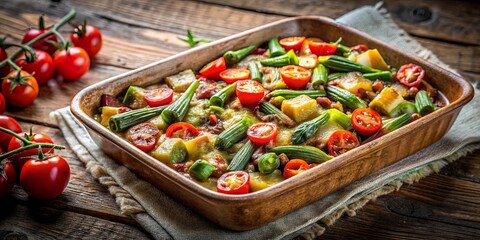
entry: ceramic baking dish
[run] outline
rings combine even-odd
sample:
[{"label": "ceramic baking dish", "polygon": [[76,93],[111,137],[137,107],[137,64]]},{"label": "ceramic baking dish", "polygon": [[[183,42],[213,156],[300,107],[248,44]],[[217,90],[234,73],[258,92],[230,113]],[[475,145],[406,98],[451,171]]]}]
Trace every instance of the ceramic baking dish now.
[{"label": "ceramic baking dish", "polygon": [[[255,228],[308,204],[371,173],[387,166],[439,140],[449,129],[456,118],[462,106],[473,97],[473,89],[470,83],[456,75],[417,57],[408,54],[361,32],[324,17],[297,17],[286,19],[262,26],[186,51],[165,59],[98,83],[84,89],[75,96],[71,104],[71,111],[90,129],[95,140],[107,154],[133,171],[140,177],[146,180],[195,211],[225,228],[235,230],[245,230]],[[445,107],[407,125],[400,129],[361,146],[308,171],[261,191],[243,195],[224,195],[207,189],[184,177],[172,169],[136,148],[95,121],[93,117],[99,107],[101,94],[119,95],[131,85],[147,86],[156,83],[165,77],[189,68],[197,70],[210,61],[217,58],[228,50],[240,48],[252,44],[261,44],[274,37],[285,37],[287,36],[315,36],[328,41],[335,41],[341,36],[345,45],[365,44],[372,48],[378,48],[387,62],[395,67],[408,63],[418,64],[425,69],[430,82],[444,94],[450,103]]]}]

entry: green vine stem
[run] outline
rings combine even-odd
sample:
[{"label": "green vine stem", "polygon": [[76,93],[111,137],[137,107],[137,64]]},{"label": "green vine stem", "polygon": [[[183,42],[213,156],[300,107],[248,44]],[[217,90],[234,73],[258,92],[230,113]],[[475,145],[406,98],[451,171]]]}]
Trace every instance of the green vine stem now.
[{"label": "green vine stem", "polygon": [[25,150],[41,147],[51,148],[58,149],[65,149],[65,147],[61,145],[52,144],[48,143],[38,143],[30,141],[27,139],[8,129],[1,127],[0,126],[0,131],[4,132],[15,137],[21,141],[22,141],[23,145],[23,146],[17,149],[7,152],[0,154],[0,161],[14,155],[19,153]]},{"label": "green vine stem", "polygon": [[[63,42],[61,43],[65,45],[66,41],[65,40],[58,31],[58,29],[67,23],[76,16],[76,12],[73,8],[57,23],[50,29],[46,32],[40,35],[28,42],[23,45],[25,45],[29,47],[33,46],[32,45],[40,40],[53,34],[54,34]],[[12,65],[15,68],[16,65],[14,64],[13,60],[17,58],[22,52],[23,48],[16,52],[0,63],[0,68],[8,64]]]}]

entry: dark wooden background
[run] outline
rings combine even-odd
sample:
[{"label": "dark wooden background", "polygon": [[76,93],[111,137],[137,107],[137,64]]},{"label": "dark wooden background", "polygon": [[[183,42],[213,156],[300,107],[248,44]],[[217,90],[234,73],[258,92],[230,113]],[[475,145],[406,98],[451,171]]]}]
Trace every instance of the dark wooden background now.
[{"label": "dark wooden background", "polygon": [[[49,112],[61,107],[68,106],[71,99],[79,90],[91,84],[188,49],[187,45],[176,38],[185,34],[189,28],[198,36],[211,39],[217,39],[287,17],[301,15],[321,15],[335,18],[360,6],[376,4],[377,0],[359,1],[352,0],[338,1],[291,0],[263,1],[254,0],[236,1],[211,0],[197,1],[165,1],[143,0],[138,1],[64,0],[50,1],[2,0],[0,4],[0,36],[8,36],[10,40],[20,40],[27,26],[35,24],[39,15],[44,13],[48,24],[52,24],[74,7],[78,12],[77,21],[85,19],[103,31],[104,43],[102,51],[94,60],[90,71],[80,81],[68,83],[53,81],[40,89],[41,93],[34,105],[24,109],[8,109],[7,114],[20,120],[25,130],[33,126],[35,131],[44,132],[52,136],[58,144],[66,144],[54,122],[49,119]],[[399,191],[380,198],[368,204],[353,217],[343,217],[333,226],[328,228],[323,238],[330,239],[369,239],[374,238],[397,239],[417,238],[428,239],[473,239],[480,236],[480,151],[476,151],[443,169],[439,174],[433,174],[410,186],[405,186]],[[63,195],[52,201],[43,202],[32,200],[17,186],[9,197],[0,200],[0,238],[23,237],[43,239],[56,238],[83,238],[138,239],[151,238],[128,216],[122,215],[109,192],[90,176],[81,163],[68,148],[60,153],[69,159],[72,169],[71,181]],[[474,81],[480,81],[480,4],[475,1],[440,1],[386,0],[384,6],[391,14],[394,21],[445,62],[460,71],[465,77]]]}]

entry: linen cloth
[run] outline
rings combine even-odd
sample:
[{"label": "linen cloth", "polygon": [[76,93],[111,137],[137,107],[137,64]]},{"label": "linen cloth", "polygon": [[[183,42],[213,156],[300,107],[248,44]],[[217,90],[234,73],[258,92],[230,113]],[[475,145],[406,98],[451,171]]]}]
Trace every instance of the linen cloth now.
[{"label": "linen cloth", "polygon": [[[450,162],[480,147],[480,118],[475,116],[480,108],[480,97],[476,88],[474,99],[464,107],[451,129],[444,138],[413,155],[355,182],[348,186],[330,195],[259,228],[250,231],[236,232],[223,229],[180,204],[150,184],[138,178],[129,170],[104,154],[90,137],[86,129],[72,114],[68,108],[60,109],[52,113],[70,147],[85,164],[88,171],[102,184],[106,186],[114,197],[122,212],[130,215],[148,232],[156,239],[288,239],[298,236],[305,238],[312,238],[322,234],[327,226],[332,224],[345,213],[352,216],[370,200],[398,189],[404,183],[412,183],[446,165]],[[418,55],[428,60],[445,67],[431,52],[421,46],[390,20],[388,14],[378,6],[374,7],[366,6],[353,11],[341,17],[336,21],[349,25],[395,46]]]}]

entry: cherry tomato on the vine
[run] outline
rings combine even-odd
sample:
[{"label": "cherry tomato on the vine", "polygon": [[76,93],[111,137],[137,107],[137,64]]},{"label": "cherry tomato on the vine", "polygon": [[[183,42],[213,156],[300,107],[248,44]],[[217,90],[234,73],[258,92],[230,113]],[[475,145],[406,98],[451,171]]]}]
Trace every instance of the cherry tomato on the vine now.
[{"label": "cherry tomato on the vine", "polygon": [[57,52],[54,56],[54,64],[56,72],[66,80],[70,81],[74,81],[79,79],[89,70],[90,64],[90,59],[86,51],[79,47],[69,47],[68,49],[64,49]]},{"label": "cherry tomato on the vine", "polygon": [[[57,51],[57,47],[50,43],[48,41],[57,42],[57,37],[53,34],[49,36],[38,41],[32,45],[32,48],[41,50],[46,52],[51,55],[52,55]],[[49,30],[43,29],[29,29],[25,34],[23,39],[22,40],[22,44],[24,44],[32,40],[38,36],[48,31]]]},{"label": "cherry tomato on the vine", "polygon": [[36,58],[35,56],[35,61],[29,61],[25,53],[19,56],[15,62],[23,70],[31,74],[36,79],[38,84],[41,85],[46,84],[48,80],[52,78],[54,74],[54,67],[53,60],[50,55],[46,52],[41,50],[36,50],[35,52]]},{"label": "cherry tomato on the vine", "polygon": [[[0,127],[2,127],[12,131],[16,133],[20,133],[23,131],[20,124],[13,118],[5,115],[0,115]],[[3,132],[0,132],[0,147],[5,150],[8,148],[8,145],[12,137],[11,135]]]},{"label": "cherry tomato on the vine", "polygon": [[[0,78],[2,78],[7,75],[10,71],[10,65],[8,64],[3,67],[0,68]],[[4,49],[0,48],[0,62],[4,61],[8,56]]]},{"label": "cherry tomato on the vine", "polygon": [[3,160],[0,160],[0,198],[1,198],[7,194],[13,187],[16,181],[16,173],[12,164],[6,159]]},{"label": "cherry tomato on the vine", "polygon": [[38,84],[35,78],[25,71],[13,71],[8,74],[6,79],[4,79],[1,86],[2,92],[8,104],[18,107],[27,107],[33,104],[34,100],[38,97],[39,89]]},{"label": "cherry tomato on the vine", "polygon": [[249,127],[247,131],[247,135],[250,140],[255,144],[260,145],[264,145],[271,141],[275,140],[278,134],[278,130],[277,126],[273,123],[256,123]]},{"label": "cherry tomato on the vine", "polygon": [[20,184],[30,197],[41,200],[47,200],[52,199],[60,195],[64,190],[68,184],[70,177],[70,167],[67,161],[61,156],[54,155],[52,156],[48,156],[42,160],[31,158],[29,158],[23,167],[20,174]]},{"label": "cherry tomato on the vine", "polygon": [[[20,171],[27,160],[26,156],[33,156],[38,155],[38,148],[30,149],[21,152],[9,158],[17,171],[17,172],[21,172]],[[26,132],[20,135],[24,137],[33,142],[40,143],[49,143],[54,144],[53,140],[48,136],[42,133],[32,133],[32,135]],[[23,146],[22,141],[17,138],[13,137],[10,141],[8,145],[8,151],[12,151],[19,148]],[[49,148],[43,147],[41,152],[52,154],[54,153],[54,148]]]},{"label": "cherry tomato on the vine", "polygon": [[223,174],[217,181],[217,191],[221,193],[230,194],[244,194],[249,193],[250,187],[250,177],[248,173],[244,171],[231,171],[233,172],[228,172]]},{"label": "cherry tomato on the vine", "polygon": [[3,114],[5,112],[6,108],[6,101],[2,93],[0,93],[0,114]]},{"label": "cherry tomato on the vine", "polygon": [[288,161],[284,168],[283,172],[283,176],[286,180],[287,179],[305,171],[309,169],[310,167],[308,163],[301,159],[290,159],[292,160]]},{"label": "cherry tomato on the vine", "polygon": [[382,126],[382,119],[379,113],[378,113],[372,109],[368,108],[356,108],[352,114],[351,118],[353,127],[360,135],[365,136],[370,136],[379,130]]},{"label": "cherry tomato on the vine", "polygon": [[240,102],[243,106],[252,107],[256,106],[263,98],[264,96],[264,88],[261,83],[251,80],[241,80],[237,82],[236,90],[236,94],[239,99]]},{"label": "cherry tomato on the vine", "polygon": [[337,156],[359,146],[360,145],[359,141],[355,135],[351,132],[347,130],[337,130],[332,134],[328,140],[327,145],[329,153],[333,156]]},{"label": "cherry tomato on the vine", "polygon": [[74,45],[84,49],[86,51],[90,58],[92,58],[97,55],[100,50],[102,46],[102,35],[100,31],[96,27],[89,25],[83,24],[75,28],[75,32],[70,35],[70,38]]}]

